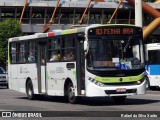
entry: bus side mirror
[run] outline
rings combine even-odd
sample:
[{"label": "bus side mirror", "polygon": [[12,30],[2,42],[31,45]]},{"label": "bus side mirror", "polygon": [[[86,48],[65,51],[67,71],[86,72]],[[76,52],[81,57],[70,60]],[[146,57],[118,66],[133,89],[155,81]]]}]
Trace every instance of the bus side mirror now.
[{"label": "bus side mirror", "polygon": [[87,55],[89,48],[88,40],[87,42],[85,39],[84,44],[84,49],[85,55]]}]

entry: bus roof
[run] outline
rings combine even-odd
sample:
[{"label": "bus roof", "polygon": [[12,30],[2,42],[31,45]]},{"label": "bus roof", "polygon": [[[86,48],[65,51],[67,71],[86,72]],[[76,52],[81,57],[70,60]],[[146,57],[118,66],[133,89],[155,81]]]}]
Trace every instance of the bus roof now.
[{"label": "bus roof", "polygon": [[36,33],[33,35],[29,35],[17,37],[9,38],[9,42],[19,41],[24,40],[29,40],[39,38],[44,38],[56,36],[70,34],[84,32],[90,28],[96,27],[99,26],[121,26],[119,25],[126,26],[134,26],[136,25],[124,24],[92,24],[92,25],[84,27],[83,25],[82,27],[80,26],[76,27],[76,28],[64,30],[53,30],[52,32],[44,33]]},{"label": "bus roof", "polygon": [[52,32],[44,33],[36,33],[32,35],[29,35],[17,37],[9,38],[9,42],[18,41],[25,40],[29,40],[39,38],[43,38],[55,36],[63,35],[75,33],[84,32],[85,28],[84,27],[80,27],[80,28],[69,29],[65,30],[53,30]]}]

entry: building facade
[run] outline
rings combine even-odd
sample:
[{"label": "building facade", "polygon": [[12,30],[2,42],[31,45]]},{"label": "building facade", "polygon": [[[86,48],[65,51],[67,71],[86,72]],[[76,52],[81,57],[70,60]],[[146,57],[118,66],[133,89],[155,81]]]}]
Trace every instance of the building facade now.
[{"label": "building facade", "polygon": [[[39,32],[43,32],[43,29],[44,25],[48,24],[51,18],[52,14],[57,2],[57,0],[28,0],[27,4],[26,5],[22,19],[22,31],[25,33],[30,34]],[[54,19],[51,25],[50,31],[54,30],[55,29],[65,29],[70,28],[74,25],[78,25],[82,15],[87,5],[89,0],[61,0],[58,8],[54,17]],[[118,5],[118,1],[116,0],[110,0],[106,2],[91,2],[90,6],[86,13],[82,22],[82,25],[97,24],[106,24],[110,19],[114,11]],[[0,0],[0,21],[2,21],[7,18],[20,20],[21,14],[26,0]],[[120,5],[120,6],[111,23],[116,24],[134,24],[135,22],[135,14],[134,7],[129,4],[125,1]],[[145,26],[149,24],[153,19],[148,15],[144,13],[143,16],[143,25]],[[147,3],[151,6],[156,9],[160,9],[160,3]],[[158,32],[156,29],[155,34],[159,33],[159,29]]]}]

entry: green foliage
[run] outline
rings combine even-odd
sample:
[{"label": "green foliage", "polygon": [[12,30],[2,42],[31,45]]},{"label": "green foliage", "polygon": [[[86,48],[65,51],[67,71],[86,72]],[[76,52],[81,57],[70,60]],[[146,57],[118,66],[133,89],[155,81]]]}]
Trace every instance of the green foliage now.
[{"label": "green foliage", "polygon": [[22,35],[23,34],[21,29],[21,25],[20,25],[19,21],[11,19],[7,19],[2,22],[0,22],[0,64],[5,64],[7,59],[8,51],[8,39],[12,37],[17,37]]}]

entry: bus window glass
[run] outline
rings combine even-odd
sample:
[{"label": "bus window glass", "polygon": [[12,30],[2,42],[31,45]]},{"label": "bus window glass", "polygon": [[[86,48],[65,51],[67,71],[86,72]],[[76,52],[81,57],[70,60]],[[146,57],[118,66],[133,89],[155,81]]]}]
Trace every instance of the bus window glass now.
[{"label": "bus window glass", "polygon": [[16,52],[17,56],[16,57],[17,63],[20,63],[20,43],[17,43],[16,45],[16,49],[17,51]]},{"label": "bus window glass", "polygon": [[28,59],[29,64],[30,63],[35,62],[36,58],[36,54],[35,41],[29,41],[28,44],[28,57],[27,55]]},{"label": "bus window glass", "polygon": [[12,43],[11,46],[11,63],[16,63],[16,43]]},{"label": "bus window glass", "polygon": [[74,36],[65,36],[63,37],[62,38],[62,60],[74,60]]},{"label": "bus window glass", "polygon": [[149,60],[148,64],[160,64],[160,51],[158,50],[149,50],[148,52],[148,56]]},{"label": "bus window glass", "polygon": [[58,38],[53,38],[49,40],[49,61],[56,61],[60,59],[60,39]]},{"label": "bus window glass", "polygon": [[25,43],[20,43],[20,51],[19,58],[19,62],[24,63],[26,61],[25,54]]}]

